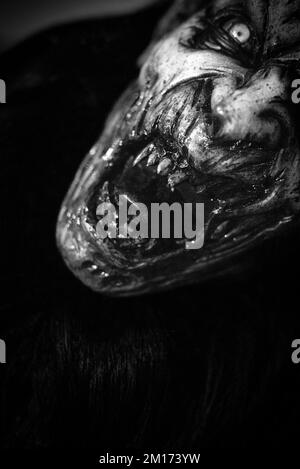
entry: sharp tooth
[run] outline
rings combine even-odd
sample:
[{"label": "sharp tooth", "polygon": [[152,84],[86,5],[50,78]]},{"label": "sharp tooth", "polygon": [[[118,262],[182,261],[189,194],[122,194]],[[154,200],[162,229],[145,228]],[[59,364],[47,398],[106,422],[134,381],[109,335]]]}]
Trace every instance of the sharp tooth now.
[{"label": "sharp tooth", "polygon": [[109,192],[109,182],[107,181],[103,184],[102,191],[102,197],[104,197],[106,201],[109,200],[110,197]]},{"label": "sharp tooth", "polygon": [[182,171],[178,171],[169,176],[168,181],[169,186],[172,188],[184,181],[188,178],[188,175]]},{"label": "sharp tooth", "polygon": [[172,163],[172,161],[168,158],[164,158],[159,164],[157,168],[157,173],[160,175],[164,175],[168,174],[169,170],[171,169],[170,167]]},{"label": "sharp tooth", "polygon": [[152,144],[150,144],[136,157],[133,163],[133,166],[135,166],[140,163],[143,159],[147,158],[152,151],[153,151],[154,147]]},{"label": "sharp tooth", "polygon": [[156,164],[159,160],[159,154],[157,150],[154,150],[151,154],[148,159],[147,166],[152,166]]}]

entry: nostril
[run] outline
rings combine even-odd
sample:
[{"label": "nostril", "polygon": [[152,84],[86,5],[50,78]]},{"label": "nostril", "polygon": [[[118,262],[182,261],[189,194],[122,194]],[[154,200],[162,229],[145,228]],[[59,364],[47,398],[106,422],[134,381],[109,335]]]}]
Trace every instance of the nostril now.
[{"label": "nostril", "polygon": [[224,118],[228,117],[228,106],[226,106],[225,102],[222,101],[222,102],[217,105],[216,106],[214,109],[215,114],[220,118]]},{"label": "nostril", "polygon": [[215,136],[219,136],[217,135],[220,134],[222,128],[223,128],[225,121],[227,121],[230,119],[230,115],[228,107],[225,103],[226,102],[222,101],[214,107],[213,112],[213,132]]}]

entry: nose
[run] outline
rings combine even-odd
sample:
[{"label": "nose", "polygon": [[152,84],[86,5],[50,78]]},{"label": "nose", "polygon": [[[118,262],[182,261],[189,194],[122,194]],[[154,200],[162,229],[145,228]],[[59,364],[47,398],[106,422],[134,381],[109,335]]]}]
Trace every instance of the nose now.
[{"label": "nose", "polygon": [[276,146],[281,138],[281,120],[283,109],[282,102],[288,99],[287,92],[288,87],[281,75],[281,70],[277,67],[272,67],[267,70],[257,72],[241,87],[233,89],[224,88],[224,92],[220,89],[215,89],[212,98],[212,109],[214,116],[219,123],[217,136],[229,140],[248,140],[252,142],[269,146]]}]

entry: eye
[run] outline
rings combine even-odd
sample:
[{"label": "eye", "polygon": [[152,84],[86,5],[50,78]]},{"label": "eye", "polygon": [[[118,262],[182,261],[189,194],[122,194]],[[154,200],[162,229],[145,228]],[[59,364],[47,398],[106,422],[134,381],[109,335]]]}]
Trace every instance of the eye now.
[{"label": "eye", "polygon": [[238,22],[228,21],[223,27],[235,40],[241,44],[245,44],[248,42],[251,37],[251,33],[250,29],[247,24],[240,22]]}]

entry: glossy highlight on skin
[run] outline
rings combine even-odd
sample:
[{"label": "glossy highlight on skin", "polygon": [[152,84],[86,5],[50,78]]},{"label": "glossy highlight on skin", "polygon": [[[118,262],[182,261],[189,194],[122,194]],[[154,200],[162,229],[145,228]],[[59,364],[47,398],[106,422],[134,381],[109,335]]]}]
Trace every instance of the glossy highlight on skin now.
[{"label": "glossy highlight on skin", "polygon": [[[226,1],[210,1],[207,7],[199,8],[199,2],[194,1],[195,9],[191,14],[183,2],[178,2],[159,27],[153,42],[143,56],[139,77],[127,89],[110,114],[101,137],[89,153],[78,172],[63,204],[57,225],[57,242],[67,265],[87,285],[96,291],[114,295],[134,295],[199,281],[218,274],[237,264],[239,255],[258,243],[280,233],[299,216],[300,153],[290,102],[291,81],[299,63],[300,53],[296,45],[300,37],[300,21],[295,19],[296,2],[248,0],[244,2]],[[102,202],[113,202],[124,194],[132,201],[148,204],[156,202],[205,203],[205,246],[198,252],[186,252],[183,240],[103,240],[99,239],[95,228],[97,224],[96,207]],[[278,29],[267,20],[277,14]],[[288,21],[293,22],[287,30]]]}]

